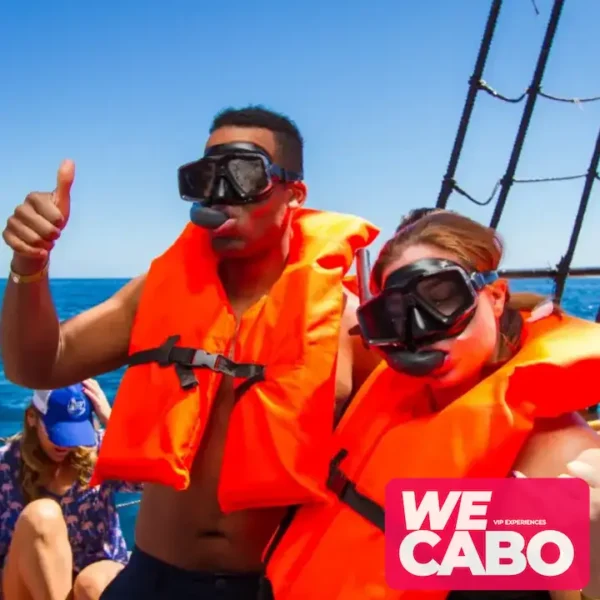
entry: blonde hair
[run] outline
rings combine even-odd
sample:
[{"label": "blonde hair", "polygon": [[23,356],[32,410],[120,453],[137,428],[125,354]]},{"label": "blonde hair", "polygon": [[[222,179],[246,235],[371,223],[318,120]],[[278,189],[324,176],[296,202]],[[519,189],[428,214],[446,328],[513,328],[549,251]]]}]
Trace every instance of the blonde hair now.
[{"label": "blonde hair", "polygon": [[[52,481],[57,466],[45,453],[41,446],[37,428],[37,420],[41,418],[39,413],[33,406],[29,406],[25,411],[23,431],[7,439],[7,443],[20,442],[20,453],[21,457],[20,464],[19,480],[25,504],[44,496],[43,489]],[[78,447],[68,455],[69,466],[74,470],[76,483],[83,489],[87,488],[96,462],[97,456],[96,448],[84,447]],[[33,415],[36,421],[35,425],[29,425],[29,417]]]},{"label": "blonde hair", "polygon": [[[497,231],[452,211],[437,209],[416,218],[411,215],[400,224],[394,237],[387,242],[382,249],[372,271],[372,284],[377,290],[381,289],[383,272],[388,265],[405,251],[407,247],[419,244],[433,246],[454,255],[457,262],[469,272],[478,271],[494,271],[498,269],[504,250],[504,244]],[[503,362],[512,357],[519,347],[522,333],[523,321],[520,311],[530,311],[547,300],[544,296],[532,293],[507,293],[505,308],[499,324],[499,343],[494,362]],[[560,310],[556,305],[554,310]]]}]

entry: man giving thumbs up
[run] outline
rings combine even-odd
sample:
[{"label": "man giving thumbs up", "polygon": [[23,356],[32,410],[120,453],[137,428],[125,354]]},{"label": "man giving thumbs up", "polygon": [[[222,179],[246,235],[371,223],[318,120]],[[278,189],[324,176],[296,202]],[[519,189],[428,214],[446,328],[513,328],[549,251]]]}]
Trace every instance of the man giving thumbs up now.
[{"label": "man giving thumbs up", "polygon": [[153,261],[147,273],[131,281],[106,302],[59,324],[47,282],[48,256],[68,219],[73,163],[62,163],[55,192],[30,194],[9,219],[3,239],[15,251],[3,306],[2,355],[8,379],[34,389],[57,389],[128,365],[117,395],[94,475],[95,481],[119,479],[146,483],[136,527],[136,544],[129,563],[106,588],[102,600],[192,597],[256,599],[261,582],[262,553],[289,506],[324,499],[335,401],[343,404],[378,362],[349,331],[356,326],[356,300],[342,286],[356,250],[369,244],[379,231],[359,217],[303,209],[307,192],[302,173],[303,143],[297,127],[284,116],[261,108],[227,109],[213,120],[203,157],[179,168],[179,195],[195,202],[190,222],[169,250]]},{"label": "man giving thumbs up", "polygon": [[28,195],[23,203],[16,208],[13,215],[8,220],[3,236],[4,240],[15,252],[11,267],[13,279],[21,280],[41,277],[47,268],[49,253],[62,230],[66,226],[70,212],[70,192],[75,172],[75,164],[69,160],[65,160],[58,169],[56,189],[52,192],[35,192]]}]

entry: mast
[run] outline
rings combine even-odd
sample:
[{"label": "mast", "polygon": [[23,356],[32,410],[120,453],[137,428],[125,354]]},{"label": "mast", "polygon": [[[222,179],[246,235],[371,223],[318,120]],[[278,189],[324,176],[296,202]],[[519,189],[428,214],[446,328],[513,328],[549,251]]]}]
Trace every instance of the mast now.
[{"label": "mast", "polygon": [[[556,300],[560,302],[563,295],[567,277],[569,276],[570,268],[576,248],[582,226],[592,190],[595,182],[598,178],[598,167],[600,163],[600,130],[599,130],[595,146],[586,176],[585,182],[577,213],[566,253],[562,257],[557,266],[557,275],[555,281],[556,288],[555,293]],[[600,322],[600,310],[595,321]]]},{"label": "mast", "polygon": [[527,99],[520,124],[506,171],[500,183],[500,192],[490,223],[490,227],[497,229],[507,198],[514,180],[516,170],[536,102],[554,38],[565,0],[555,0],[544,38],[531,84],[527,92]]},{"label": "mast", "polygon": [[438,208],[446,208],[449,197],[454,187],[454,178],[464,143],[469,123],[471,118],[480,84],[496,27],[499,14],[502,4],[502,0],[493,0],[481,42],[473,73],[469,81],[469,87],[462,114],[449,161],[446,173],[443,179],[436,206]]}]

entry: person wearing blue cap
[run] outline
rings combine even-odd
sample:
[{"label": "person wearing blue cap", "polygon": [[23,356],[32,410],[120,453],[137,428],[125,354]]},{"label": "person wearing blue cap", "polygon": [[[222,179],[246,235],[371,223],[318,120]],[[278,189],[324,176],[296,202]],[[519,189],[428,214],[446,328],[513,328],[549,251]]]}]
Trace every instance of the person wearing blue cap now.
[{"label": "person wearing blue cap", "polygon": [[45,390],[38,390],[34,392],[32,403],[39,413],[47,436],[54,447],[50,449],[59,448],[68,454],[70,448],[85,447],[95,447],[97,442],[97,434],[93,419],[93,407],[85,393],[85,389],[82,384],[79,384],[51,391]]},{"label": "person wearing blue cap", "polygon": [[109,482],[92,489],[88,486],[104,431],[97,425],[106,425],[112,408],[96,380],[88,379],[82,383],[55,390],[35,390],[26,411],[23,431],[10,439],[0,450],[0,573],[4,600],[66,598],[71,592],[76,600],[89,600],[99,597],[103,590],[128,560],[128,554],[116,507],[115,493],[140,491],[140,487],[120,482]]}]

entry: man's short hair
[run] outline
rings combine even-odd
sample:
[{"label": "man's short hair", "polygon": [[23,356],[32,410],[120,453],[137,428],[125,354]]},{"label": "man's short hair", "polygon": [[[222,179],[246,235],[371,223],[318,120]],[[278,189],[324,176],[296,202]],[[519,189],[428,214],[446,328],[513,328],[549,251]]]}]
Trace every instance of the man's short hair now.
[{"label": "man's short hair", "polygon": [[213,120],[210,129],[211,134],[219,128],[228,126],[243,127],[251,127],[267,129],[274,133],[277,144],[278,156],[276,160],[282,167],[297,173],[303,173],[303,140],[298,128],[292,120],[284,115],[267,109],[261,106],[249,106],[241,109],[227,108],[217,114]]}]

